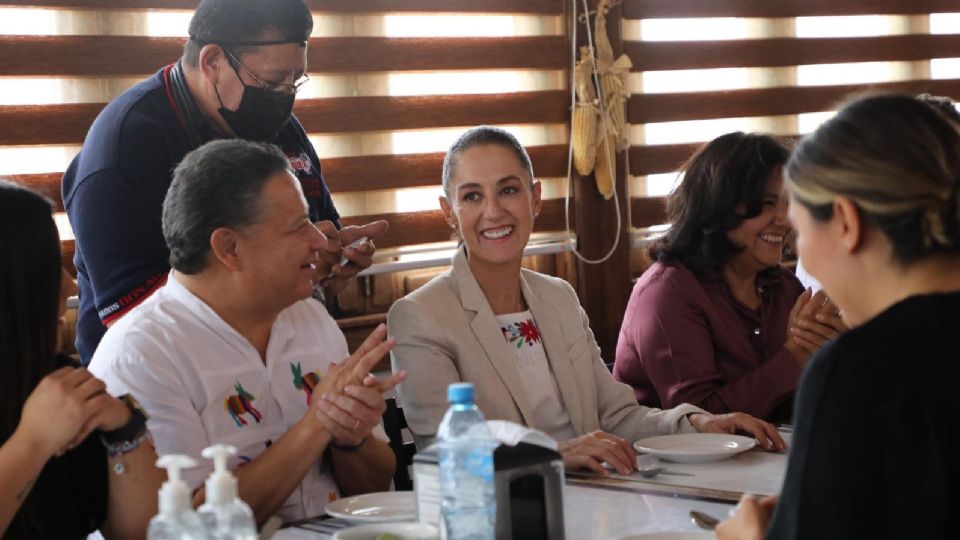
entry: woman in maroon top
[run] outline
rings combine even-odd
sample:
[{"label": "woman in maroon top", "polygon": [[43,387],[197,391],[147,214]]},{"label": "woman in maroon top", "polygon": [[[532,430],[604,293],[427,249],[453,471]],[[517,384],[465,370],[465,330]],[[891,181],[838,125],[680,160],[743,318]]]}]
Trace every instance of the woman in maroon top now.
[{"label": "woman in maroon top", "polygon": [[634,287],[622,324],[614,369],[615,378],[632,386],[639,402],[652,407],[671,407],[687,401],[714,413],[738,411],[773,420],[788,420],[792,395],[797,386],[800,373],[809,356],[843,327],[834,305],[821,293],[811,294],[780,264],[784,243],[791,230],[786,214],[788,201],[783,192],[782,167],[789,155],[787,149],[767,135],[736,133],[725,134],[704,146],[683,166],[684,180],[667,201],[671,229],[650,251],[655,261]]}]

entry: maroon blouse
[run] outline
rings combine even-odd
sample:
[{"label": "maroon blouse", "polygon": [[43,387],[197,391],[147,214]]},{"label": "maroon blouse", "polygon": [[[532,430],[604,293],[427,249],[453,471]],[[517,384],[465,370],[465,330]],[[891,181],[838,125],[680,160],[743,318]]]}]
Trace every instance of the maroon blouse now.
[{"label": "maroon blouse", "polygon": [[632,386],[639,402],[650,407],[669,408],[682,403],[691,403],[713,413],[745,412],[760,418],[768,418],[776,407],[790,398],[797,386],[801,369],[794,357],[785,347],[789,314],[804,287],[789,270],[779,267],[758,277],[761,294],[760,310],[749,309],[735,299],[731,290],[720,274],[708,270],[696,274],[680,263],[654,263],[640,278],[633,289],[621,328],[613,373],[616,379]]}]

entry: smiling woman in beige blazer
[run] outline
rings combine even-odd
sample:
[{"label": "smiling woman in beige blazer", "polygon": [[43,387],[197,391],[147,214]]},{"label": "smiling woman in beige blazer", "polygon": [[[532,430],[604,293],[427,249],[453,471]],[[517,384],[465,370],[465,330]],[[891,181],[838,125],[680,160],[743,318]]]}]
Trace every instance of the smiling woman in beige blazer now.
[{"label": "smiling woman in beige blazer", "polygon": [[565,281],[521,268],[521,258],[541,206],[541,186],[534,178],[528,154],[512,135],[497,128],[483,126],[466,131],[453,145],[444,160],[441,206],[447,221],[462,240],[451,269],[396,303],[387,317],[390,333],[398,341],[392,353],[393,370],[407,370],[408,379],[398,387],[399,398],[418,447],[431,443],[447,406],[444,389],[453,382],[473,382],[478,406],[488,419],[505,419],[540,429],[557,439],[567,469],[586,467],[602,474],[604,460],[625,475],[635,466],[634,453],[628,442],[647,436],[696,431],[749,432],[767,449],[782,449],[785,445],[773,427],[745,414],[711,415],[687,403],[665,411],[638,405],[630,388],[614,380],[602,360],[586,316],[572,287]]}]

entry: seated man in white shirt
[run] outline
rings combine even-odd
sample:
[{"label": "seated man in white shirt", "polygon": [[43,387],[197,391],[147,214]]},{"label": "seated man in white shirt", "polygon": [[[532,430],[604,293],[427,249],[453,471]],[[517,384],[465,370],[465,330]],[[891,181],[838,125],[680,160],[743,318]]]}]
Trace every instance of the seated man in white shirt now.
[{"label": "seated man in white shirt", "polygon": [[177,168],[163,207],[163,233],[170,250],[171,272],[165,285],[108,330],[88,368],[105,381],[111,394],[133,393],[145,409],[158,454],[187,454],[202,464],[183,473],[199,504],[204,498],[202,483],[212,469],[211,461],[200,458],[203,447],[224,442],[239,449],[233,464],[241,498],[252,507],[260,524],[276,512],[285,522],[321,514],[326,504],[335,497],[388,489],[396,462],[379,422],[385,407],[382,395],[406,376],[376,379],[368,371],[394,345],[380,326],[351,357],[342,333],[322,305],[311,297],[316,267],[324,264],[318,254],[326,239],[310,221],[306,202],[285,155],[274,146],[233,139],[210,142],[187,155]]}]

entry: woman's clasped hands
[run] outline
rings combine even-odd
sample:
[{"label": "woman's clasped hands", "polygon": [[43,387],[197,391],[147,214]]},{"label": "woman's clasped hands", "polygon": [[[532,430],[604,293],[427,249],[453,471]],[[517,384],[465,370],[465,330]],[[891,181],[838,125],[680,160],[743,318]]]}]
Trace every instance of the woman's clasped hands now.
[{"label": "woman's clasped hands", "polygon": [[815,293],[808,288],[797,300],[789,316],[788,335],[785,346],[803,367],[813,354],[827,342],[835,338],[847,328],[837,307],[824,291],[820,290]]}]

